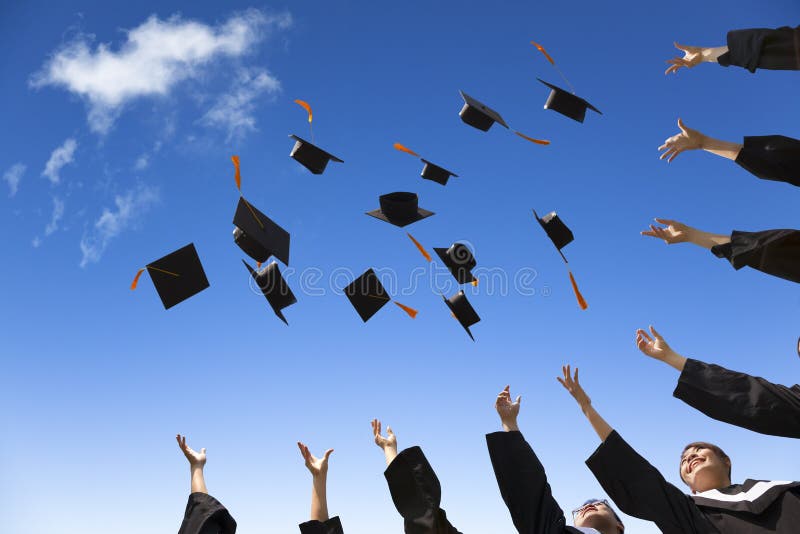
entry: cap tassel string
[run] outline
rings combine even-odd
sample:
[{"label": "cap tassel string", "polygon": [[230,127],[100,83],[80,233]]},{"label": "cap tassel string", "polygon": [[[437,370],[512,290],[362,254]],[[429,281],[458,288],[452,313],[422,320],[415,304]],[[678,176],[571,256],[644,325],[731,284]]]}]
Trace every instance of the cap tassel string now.
[{"label": "cap tassel string", "polygon": [[417,240],[409,233],[407,233],[407,235],[412,241],[419,251],[425,258],[428,262],[432,261],[432,257],[431,256]]},{"label": "cap tassel string", "polygon": [[240,160],[239,156],[235,155],[230,157],[235,167],[235,174],[234,178],[241,197],[251,214],[256,221],[259,225],[261,229],[264,229],[264,225],[260,219],[256,214],[254,210],[250,204],[243,196],[241,192],[241,181],[240,164]]},{"label": "cap tassel string", "polygon": [[302,100],[297,99],[293,101],[302,107],[307,110],[308,116],[308,121],[310,130],[311,140],[312,144],[314,142],[313,125],[312,123],[313,117],[311,106],[306,102]]},{"label": "cap tassel string", "polygon": [[413,319],[415,319],[418,313],[418,310],[412,308],[395,301],[394,303],[404,311]]},{"label": "cap tassel string", "polygon": [[572,93],[572,94],[576,94],[574,88],[566,77],[556,64],[554,60],[541,45],[531,40],[531,44],[535,46],[547,59],[559,74],[561,77],[569,87]]},{"label": "cap tassel string", "polygon": [[571,271],[568,271],[571,284],[579,305],[582,310],[586,310],[588,308],[588,304],[582,295],[578,287],[574,277]]},{"label": "cap tassel string", "polygon": [[130,289],[133,290],[137,288],[140,277],[145,270],[152,270],[164,273],[175,277],[179,277],[179,274],[168,271],[150,266],[139,269],[136,274],[134,279],[131,284]]}]

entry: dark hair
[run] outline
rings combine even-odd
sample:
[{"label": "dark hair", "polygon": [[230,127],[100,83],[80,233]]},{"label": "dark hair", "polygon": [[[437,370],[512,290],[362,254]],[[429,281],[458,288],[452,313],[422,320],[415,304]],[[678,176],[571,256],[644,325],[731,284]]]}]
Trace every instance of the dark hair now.
[{"label": "dark hair", "polygon": [[[714,452],[717,457],[723,461],[727,460],[728,466],[727,474],[729,481],[731,477],[731,461],[727,454],[718,446],[707,442],[694,442],[685,446],[681,454],[681,462],[686,451],[692,448],[708,449]],[[681,468],[681,464],[679,464],[679,475],[682,481],[686,482],[683,477],[683,474]]]},{"label": "dark hair", "polygon": [[589,499],[584,502],[581,506],[582,507],[588,504],[593,503],[600,502],[604,502],[611,511],[615,518],[618,522],[620,524],[621,528],[620,532],[623,533],[625,528],[623,522],[614,509],[608,502],[606,499],[602,499],[592,498],[594,499]]}]

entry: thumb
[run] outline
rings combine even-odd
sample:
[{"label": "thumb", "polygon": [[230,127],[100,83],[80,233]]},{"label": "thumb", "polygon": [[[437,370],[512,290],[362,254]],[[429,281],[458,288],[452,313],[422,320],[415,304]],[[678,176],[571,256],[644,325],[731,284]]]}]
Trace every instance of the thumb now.
[{"label": "thumb", "polygon": [[387,426],[387,435],[393,435],[393,432],[390,426]]},{"label": "thumb", "polygon": [[326,460],[327,461],[329,457],[334,450],[332,449],[328,449],[324,454],[324,460]]},{"label": "thumb", "polygon": [[205,454],[206,452],[206,448],[201,448],[201,454]]},{"label": "thumb", "polygon": [[685,126],[681,118],[678,118],[678,125],[681,130],[683,133],[687,133],[686,127]]},{"label": "thumb", "polygon": [[515,402],[517,403],[515,404],[519,404],[521,401],[521,395],[518,395]]}]

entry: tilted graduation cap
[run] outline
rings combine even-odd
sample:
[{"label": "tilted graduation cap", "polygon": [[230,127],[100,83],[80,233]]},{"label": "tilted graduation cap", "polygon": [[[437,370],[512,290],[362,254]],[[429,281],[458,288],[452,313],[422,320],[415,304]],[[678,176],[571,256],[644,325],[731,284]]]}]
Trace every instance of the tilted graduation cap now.
[{"label": "tilted graduation cap", "polygon": [[422,219],[432,216],[435,213],[424,209],[418,206],[418,194],[409,192],[394,192],[379,196],[379,200],[380,208],[372,211],[366,212],[366,214],[397,226],[403,227]]},{"label": "tilted graduation cap", "polygon": [[576,95],[569,81],[564,75],[555,63],[554,59],[548,53],[541,45],[531,40],[531,44],[535,46],[546,58],[562,77],[571,90],[567,91],[545,81],[539,78],[537,80],[549,87],[551,91],[545,104],[543,109],[551,109],[574,120],[583,123],[585,118],[586,108],[591,109],[597,113],[602,114],[599,110],[590,104],[584,99]]},{"label": "tilted graduation cap", "polygon": [[234,241],[246,254],[259,263],[265,262],[270,256],[274,256],[287,265],[289,264],[290,234],[244,199],[244,197],[240,197],[234,217],[233,223],[236,227],[233,233]]},{"label": "tilted graduation cap", "polygon": [[312,124],[313,116],[311,107],[307,102],[300,100],[293,101],[307,110],[312,142],[307,141],[294,134],[290,135],[296,142],[290,154],[290,156],[301,164],[314,174],[322,174],[324,171],[329,161],[342,162],[344,161],[325,151],[313,144],[313,129]]},{"label": "tilted graduation cap", "polygon": [[587,108],[596,112],[602,114],[598,109],[584,99],[576,95],[538,78],[537,80],[549,87],[551,91],[545,104],[543,109],[551,109],[574,120],[582,123],[584,121]]},{"label": "tilted graduation cap", "polygon": [[[344,290],[345,294],[364,322],[366,322],[386,304],[392,300],[372,268],[370,268],[348,285]],[[405,305],[395,302],[396,305],[402,309],[412,318],[416,317],[417,311]]]},{"label": "tilted graduation cap", "polygon": [[443,299],[449,308],[451,312],[468,334],[474,342],[474,338],[469,327],[480,321],[480,318],[469,302],[463,290],[460,291],[448,299],[442,295]]},{"label": "tilted graduation cap", "polygon": [[488,131],[495,122],[509,129],[509,127],[499,113],[477,100],[468,95],[464,91],[459,91],[465,103],[459,114],[463,122],[483,131]]},{"label": "tilted graduation cap", "polygon": [[281,310],[297,302],[297,300],[280,272],[277,262],[272,262],[266,267],[258,271],[252,268],[246,261],[242,260],[247,269],[257,284],[278,318],[288,325],[288,323]]},{"label": "tilted graduation cap", "polygon": [[[555,212],[551,212],[541,219],[534,209],[532,210],[535,217],[559,252],[567,267],[568,262],[561,249],[574,240],[574,236],[572,232],[563,222]],[[568,268],[569,275],[572,287],[578,301],[580,307],[585,310],[588,305],[579,290],[574,277],[569,267]]]},{"label": "tilted graduation cap", "polygon": [[144,268],[138,271],[131,285],[131,291],[137,288],[139,278],[144,270],[147,270],[166,310],[207,288],[209,284],[193,242],[149,264]]},{"label": "tilted graduation cap", "polygon": [[475,283],[477,279],[473,275],[471,271],[477,263],[472,253],[465,244],[456,242],[448,248],[438,248],[434,247],[434,250],[456,279],[459,284]]},{"label": "tilted graduation cap", "polygon": [[415,152],[399,143],[394,143],[394,148],[398,150],[419,158],[424,164],[421,174],[421,178],[433,181],[442,185],[446,185],[451,175],[452,177],[458,177],[458,175],[421,157]]}]

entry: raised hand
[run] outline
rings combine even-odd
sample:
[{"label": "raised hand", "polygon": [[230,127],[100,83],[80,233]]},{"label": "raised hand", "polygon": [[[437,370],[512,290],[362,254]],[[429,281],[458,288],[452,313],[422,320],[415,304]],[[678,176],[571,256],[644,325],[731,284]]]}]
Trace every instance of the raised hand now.
[{"label": "raised hand", "polygon": [[507,385],[498,395],[496,399],[495,406],[502,423],[504,430],[509,431],[514,431],[519,430],[517,424],[517,417],[519,413],[520,407],[521,396],[517,396],[516,400],[512,403],[510,393],[510,386]]},{"label": "raised hand", "polygon": [[195,451],[186,445],[186,437],[179,434],[177,434],[176,439],[180,448],[186,457],[192,467],[198,467],[202,468],[206,462],[206,449],[202,448],[199,453]]},{"label": "raised hand", "polygon": [[300,442],[297,442],[298,447],[308,469],[315,478],[327,475],[328,467],[328,460],[333,450],[333,449],[326,450],[322,458],[317,458],[312,455],[306,445]]},{"label": "raised hand", "polygon": [[642,329],[637,329],[636,334],[636,344],[638,349],[647,356],[666,363],[678,370],[682,371],[686,363],[686,358],[677,353],[671,348],[660,334],[655,330],[653,326],[649,326],[650,334]]},{"label": "raised hand", "polygon": [[686,127],[680,118],[678,120],[678,126],[681,132],[667,139],[658,149],[660,151],[665,151],[661,154],[659,159],[667,158],[668,163],[675,159],[681,152],[688,150],[702,149],[707,137],[699,131]]},{"label": "raised hand", "polygon": [[675,57],[666,61],[671,66],[666,69],[665,74],[676,73],[681,68],[692,68],[703,62],[703,52],[705,49],[701,47],[681,45],[676,42],[673,44],[677,49],[684,53],[684,57]]},{"label": "raised hand", "polygon": [[578,368],[575,368],[574,377],[571,374],[570,364],[562,367],[563,377],[557,377],[557,379],[572,396],[577,402],[584,412],[591,404],[591,400],[580,385],[578,374]]},{"label": "raised hand", "polygon": [[374,436],[375,442],[381,449],[391,448],[396,450],[397,446],[397,440],[391,428],[387,426],[387,436],[383,437],[381,434],[381,422],[375,418],[371,423]]},{"label": "raised hand", "polygon": [[695,229],[677,221],[666,219],[656,218],[655,221],[662,225],[667,225],[664,227],[658,227],[653,224],[649,225],[650,231],[641,231],[641,235],[658,238],[664,240],[666,244],[672,244],[692,241],[693,234]]}]

